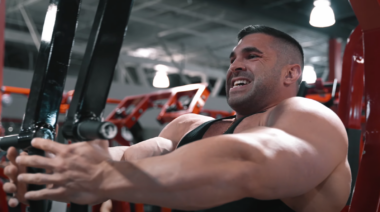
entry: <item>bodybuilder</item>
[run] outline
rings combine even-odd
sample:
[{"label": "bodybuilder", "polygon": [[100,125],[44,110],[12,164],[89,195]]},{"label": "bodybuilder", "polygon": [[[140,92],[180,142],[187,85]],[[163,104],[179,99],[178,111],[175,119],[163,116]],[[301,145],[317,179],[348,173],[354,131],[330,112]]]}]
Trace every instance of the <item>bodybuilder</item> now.
[{"label": "bodybuilder", "polygon": [[[298,42],[288,35],[275,29],[263,26],[248,26],[239,33],[238,42],[230,56],[230,66],[226,74],[226,84],[227,102],[236,112],[236,117],[215,120],[206,116],[191,114],[180,116],[165,127],[158,137],[150,139],[130,147],[116,147],[107,149],[107,141],[84,142],[66,145],[43,139],[33,139],[32,146],[54,153],[54,158],[23,155],[17,156],[14,148],[9,149],[8,156],[12,164],[6,167],[5,171],[12,181],[4,186],[4,190],[14,194],[20,201],[46,199],[84,204],[98,203],[109,199],[163,206],[180,210],[211,212],[233,211],[246,212],[286,211],[307,212],[339,212],[344,206],[349,196],[351,179],[347,156],[348,143],[345,128],[334,112],[317,102],[296,96],[302,74],[303,60],[303,51]],[[25,166],[38,167],[51,170],[52,174],[27,174],[23,171]],[[49,187],[39,191],[25,192],[25,184],[45,184]],[[12,199],[9,204],[16,204],[18,200]]]}]

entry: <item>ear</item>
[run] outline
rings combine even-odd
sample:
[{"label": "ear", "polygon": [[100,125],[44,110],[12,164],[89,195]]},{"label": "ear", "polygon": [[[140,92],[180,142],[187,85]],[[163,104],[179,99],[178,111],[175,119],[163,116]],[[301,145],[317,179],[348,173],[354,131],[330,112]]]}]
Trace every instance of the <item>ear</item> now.
[{"label": "ear", "polygon": [[291,65],[287,65],[287,67],[285,69],[285,73],[284,84],[287,86],[292,85],[290,84],[296,83],[298,79],[302,76],[302,72],[301,68],[299,64],[293,64]]}]

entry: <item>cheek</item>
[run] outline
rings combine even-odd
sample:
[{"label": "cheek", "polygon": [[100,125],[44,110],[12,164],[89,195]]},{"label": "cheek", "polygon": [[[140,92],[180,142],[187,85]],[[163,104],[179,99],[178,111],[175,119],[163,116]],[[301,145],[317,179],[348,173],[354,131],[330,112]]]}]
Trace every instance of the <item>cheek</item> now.
[{"label": "cheek", "polygon": [[229,68],[226,73],[226,84],[227,82],[231,76],[232,75],[232,71],[229,71],[232,69]]}]

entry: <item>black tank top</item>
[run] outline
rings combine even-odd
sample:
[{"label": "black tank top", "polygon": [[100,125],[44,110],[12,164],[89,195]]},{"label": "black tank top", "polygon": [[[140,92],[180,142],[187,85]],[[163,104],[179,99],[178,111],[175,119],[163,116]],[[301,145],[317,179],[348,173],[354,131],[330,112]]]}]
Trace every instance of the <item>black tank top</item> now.
[{"label": "black tank top", "polygon": [[[208,209],[195,211],[193,212],[295,212],[279,199],[273,200],[260,200],[252,198],[243,198],[243,199],[228,203],[223,205]],[[180,142],[178,148],[189,143],[199,140],[203,138],[203,136],[212,124],[221,120],[226,119],[235,118],[235,116],[234,116],[213,120],[206,122],[196,128],[184,136]],[[232,134],[239,123],[248,116],[246,116],[234,122],[228,129],[224,134]],[[185,212],[180,210],[172,210],[172,212]]]}]

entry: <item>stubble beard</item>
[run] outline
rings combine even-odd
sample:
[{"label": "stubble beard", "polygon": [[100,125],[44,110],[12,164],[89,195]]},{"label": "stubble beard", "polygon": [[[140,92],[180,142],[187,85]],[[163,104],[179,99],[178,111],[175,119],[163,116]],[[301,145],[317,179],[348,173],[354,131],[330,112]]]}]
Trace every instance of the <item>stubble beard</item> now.
[{"label": "stubble beard", "polygon": [[231,108],[237,112],[238,114],[247,115],[255,112],[260,104],[260,102],[259,102],[262,97],[261,93],[265,92],[265,89],[261,83],[262,82],[254,81],[250,83],[255,83],[252,89],[250,90],[246,93],[238,97],[230,97],[227,93],[227,101]]}]

